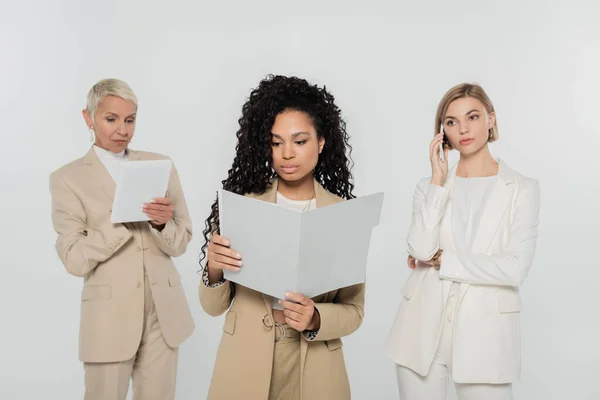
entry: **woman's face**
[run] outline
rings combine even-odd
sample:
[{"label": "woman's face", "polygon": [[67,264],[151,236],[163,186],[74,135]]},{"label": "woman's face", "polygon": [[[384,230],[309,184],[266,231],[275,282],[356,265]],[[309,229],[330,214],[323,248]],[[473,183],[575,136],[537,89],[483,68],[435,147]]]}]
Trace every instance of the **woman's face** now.
[{"label": "woman's face", "polygon": [[135,129],[137,108],[133,102],[114,96],[107,96],[100,101],[93,120],[87,110],[83,110],[83,114],[87,125],[95,131],[95,144],[100,147],[114,153],[118,153],[126,149],[133,137]]},{"label": "woman's face", "polygon": [[319,155],[322,150],[325,143],[324,137],[318,138],[316,130],[310,118],[304,112],[293,110],[289,110],[278,114],[271,130],[272,136],[272,152],[273,166],[278,176],[287,182],[294,182],[302,179],[312,173],[318,162]]},{"label": "woman's face", "polygon": [[464,97],[456,100],[450,103],[443,121],[444,131],[448,140],[454,149],[458,150],[463,155],[468,155],[476,153],[486,145],[489,137],[489,131],[494,125],[495,121],[495,117],[494,113],[488,114],[484,105],[477,99],[470,97]]}]

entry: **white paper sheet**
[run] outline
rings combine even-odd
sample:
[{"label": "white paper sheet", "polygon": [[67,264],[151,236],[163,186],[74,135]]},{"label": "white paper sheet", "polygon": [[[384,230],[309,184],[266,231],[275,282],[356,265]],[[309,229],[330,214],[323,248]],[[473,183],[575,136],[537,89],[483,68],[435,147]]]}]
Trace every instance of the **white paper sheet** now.
[{"label": "white paper sheet", "polygon": [[153,198],[165,197],[168,185],[172,164],[171,160],[149,160],[145,161],[133,161],[125,162],[121,164],[115,192],[111,216],[111,222],[115,223],[149,221],[150,219],[143,211],[141,207],[145,203],[151,202]]},{"label": "white paper sheet", "polygon": [[365,282],[366,276],[366,265],[372,230],[379,222],[384,194],[379,193],[330,205],[302,213],[270,203],[246,197],[223,190],[219,192],[220,233],[230,240],[231,247],[241,254],[244,264],[238,272],[224,271],[224,278],[279,299],[284,299],[286,291],[297,292],[312,297],[333,290]]}]

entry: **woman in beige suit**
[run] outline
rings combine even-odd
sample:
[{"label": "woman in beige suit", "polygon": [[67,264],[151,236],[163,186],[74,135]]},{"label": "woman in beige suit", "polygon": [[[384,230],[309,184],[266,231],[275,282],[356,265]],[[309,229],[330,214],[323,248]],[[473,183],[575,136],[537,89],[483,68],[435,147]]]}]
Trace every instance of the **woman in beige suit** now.
[{"label": "woman in beige suit", "polygon": [[89,92],[83,115],[94,143],[86,155],[51,173],[50,182],[53,227],[57,233],[56,250],[67,271],[74,276],[82,277],[84,282],[81,298],[79,357],[85,366],[85,400],[125,400],[132,377],[134,400],[161,400],[174,399],[178,354],[178,346],[194,331],[194,325],[180,281],[180,276],[171,259],[184,253],[192,235],[192,226],[177,173],[173,166],[166,196],[143,206],[150,222],[111,224],[110,217],[116,177],[121,163],[139,160],[165,159],[162,155],[128,149],[136,127],[137,99],[130,87],[120,80],[110,79],[98,82]]},{"label": "woman in beige suit", "polygon": [[[223,269],[234,271],[243,268],[243,256],[230,247],[227,238],[219,236],[219,210],[215,201],[204,232],[207,243],[202,250],[202,259],[208,257],[200,287],[200,302],[209,315],[217,316],[227,312],[210,388],[208,399],[288,400],[346,400],[350,398],[350,389],[343,356],[341,338],[356,331],[363,321],[364,284],[343,288],[310,299],[298,293],[289,293],[286,300],[279,300],[223,279]],[[251,94],[242,111],[238,133],[237,153],[227,179],[222,182],[224,189],[303,212],[354,197],[350,169],[348,137],[340,111],[327,91],[295,77],[269,76]]]},{"label": "woman in beige suit", "polygon": [[[408,235],[409,263],[414,270],[402,288],[403,299],[387,343],[387,353],[396,363],[400,397],[404,400],[445,400],[450,376],[454,382],[459,400],[507,400],[512,398],[512,383],[520,377],[520,306],[519,287],[527,277],[535,253],[539,210],[539,188],[537,180],[522,175],[508,167],[502,160],[492,157],[488,144],[498,139],[496,116],[492,103],[480,85],[462,84],[449,90],[440,102],[435,121],[435,135],[429,147],[432,175],[420,181],[414,194],[411,226]],[[460,152],[460,161],[449,170],[447,158],[449,148]]]}]

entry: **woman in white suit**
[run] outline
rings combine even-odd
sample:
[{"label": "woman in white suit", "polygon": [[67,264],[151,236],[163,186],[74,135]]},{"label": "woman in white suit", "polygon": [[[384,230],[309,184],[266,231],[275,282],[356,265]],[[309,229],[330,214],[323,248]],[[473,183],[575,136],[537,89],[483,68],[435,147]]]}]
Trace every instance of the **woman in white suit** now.
[{"label": "woman in white suit", "polygon": [[[498,139],[496,116],[490,99],[479,85],[461,84],[449,90],[441,100],[436,115],[434,136],[429,148],[432,176],[421,180],[414,193],[412,219],[407,241],[413,271],[402,288],[403,299],[389,337],[386,352],[396,363],[400,398],[407,400],[445,400],[450,376],[454,382],[459,399],[512,399],[512,382],[520,378],[520,335],[519,328],[520,308],[519,287],[527,276],[535,252],[539,211],[539,188],[537,180],[521,175],[491,155],[488,144]],[[460,154],[460,161],[449,171],[447,159],[449,149],[456,149]]]}]

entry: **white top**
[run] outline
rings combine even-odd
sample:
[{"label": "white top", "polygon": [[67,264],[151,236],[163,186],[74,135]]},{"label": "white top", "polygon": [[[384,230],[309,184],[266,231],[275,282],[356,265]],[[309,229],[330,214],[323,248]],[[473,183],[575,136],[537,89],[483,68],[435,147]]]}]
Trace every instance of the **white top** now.
[{"label": "white top", "polygon": [[286,208],[292,209],[300,212],[307,211],[311,210],[316,208],[316,199],[306,200],[295,200],[289,199],[284,196],[278,192],[277,193],[276,204]]},{"label": "white top", "polygon": [[463,178],[456,176],[452,196],[452,232],[454,241],[457,248],[470,249],[474,235],[477,229],[484,208],[493,190],[498,177],[496,176],[484,177]]},{"label": "white top", "polygon": [[118,177],[121,163],[128,160],[127,154],[125,150],[118,153],[114,153],[94,145],[94,149],[98,157],[116,184]]},{"label": "white top", "polygon": [[[276,204],[281,206],[287,208],[301,212],[308,211],[316,208],[316,199],[306,200],[296,200],[288,199],[277,191]],[[283,308],[278,302],[279,299],[273,297],[272,301],[272,305],[273,309],[283,310]]]}]

